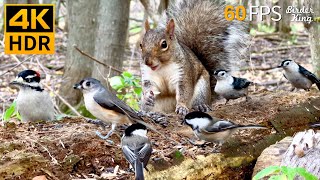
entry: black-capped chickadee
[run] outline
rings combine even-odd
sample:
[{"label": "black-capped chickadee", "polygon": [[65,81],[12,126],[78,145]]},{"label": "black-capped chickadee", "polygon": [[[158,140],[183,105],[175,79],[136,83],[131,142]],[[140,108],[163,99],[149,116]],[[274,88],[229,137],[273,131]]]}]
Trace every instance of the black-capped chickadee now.
[{"label": "black-capped chickadee", "polygon": [[39,82],[40,82],[40,75],[38,72],[31,70],[24,70],[17,75],[16,79],[9,84],[19,87],[19,93],[16,102],[17,109],[21,116],[23,122],[29,121],[33,121],[42,120],[49,121],[54,119],[54,105],[50,96],[41,86]]},{"label": "black-capped chickadee", "polygon": [[222,145],[226,139],[236,131],[236,130],[241,129],[247,129],[251,128],[258,129],[266,129],[266,127],[258,125],[242,125],[236,124],[232,122],[221,119],[220,119],[213,117],[206,113],[198,111],[194,111],[194,112],[189,113],[185,116],[184,121],[184,123],[191,127],[195,135],[200,139],[208,142],[212,142],[217,143],[220,145]]},{"label": "black-capped chickadee", "polygon": [[91,114],[102,121],[112,123],[112,127],[110,131],[104,137],[97,131],[97,135],[103,139],[108,139],[116,127],[117,124],[121,124],[134,123],[138,122],[157,132],[152,126],[144,122],[142,118],[138,116],[138,114],[129,106],[122,101],[114,94],[104,87],[101,82],[93,78],[86,78],[74,85],[74,89],[78,89],[82,91],[86,108]]},{"label": "black-capped chickadee", "polygon": [[294,87],[299,89],[303,89],[307,91],[309,91],[312,85],[312,84],[316,84],[319,90],[320,90],[320,80],[312,73],[300,65],[296,63],[292,60],[287,60],[289,59],[282,61],[281,65],[277,66],[280,68],[280,67],[284,69],[284,76],[293,86]]},{"label": "black-capped chickadee", "polygon": [[136,180],[143,180],[144,178],[143,167],[144,169],[147,165],[149,160],[152,152],[152,149],[151,144],[147,136],[147,131],[146,126],[142,125],[143,124],[135,123],[137,124],[133,124],[126,129],[121,141],[121,147],[125,157],[134,169],[135,170],[135,174]]},{"label": "black-capped chickadee", "polygon": [[248,81],[247,79],[234,77],[230,75],[227,71],[223,70],[217,70],[214,72],[214,76],[217,80],[217,82],[214,91],[219,95],[226,99],[226,104],[231,99],[236,99],[242,97],[246,97],[246,100],[248,100],[248,86],[253,82]]}]

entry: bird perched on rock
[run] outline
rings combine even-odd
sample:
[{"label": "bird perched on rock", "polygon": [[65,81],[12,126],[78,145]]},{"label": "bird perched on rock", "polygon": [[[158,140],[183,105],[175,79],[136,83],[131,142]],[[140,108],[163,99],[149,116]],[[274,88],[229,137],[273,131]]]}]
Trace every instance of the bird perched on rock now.
[{"label": "bird perched on rock", "polygon": [[303,67],[292,60],[287,59],[287,60],[282,61],[281,65],[277,66],[280,68],[283,68],[285,72],[284,73],[284,77],[291,83],[294,88],[303,89],[307,91],[309,91],[312,85],[312,84],[316,84],[319,90],[320,90],[320,80],[312,73]]},{"label": "bird perched on rock", "polygon": [[191,127],[194,133],[199,139],[204,140],[208,142],[214,142],[220,144],[218,145],[222,145],[226,139],[236,131],[236,130],[241,129],[251,129],[249,128],[258,129],[265,129],[266,127],[259,125],[240,125],[226,120],[220,119],[213,117],[206,113],[198,111],[194,111],[194,112],[189,113],[185,116],[184,121],[184,123]]},{"label": "bird perched on rock", "polygon": [[138,116],[138,114],[130,107],[122,101],[114,94],[104,87],[101,82],[93,78],[85,78],[78,83],[74,85],[74,89],[78,89],[82,91],[84,99],[85,105],[88,111],[97,118],[105,122],[112,123],[112,129],[108,132],[106,136],[102,136],[98,131],[97,135],[103,139],[109,138],[112,133],[115,129],[117,124],[135,123],[137,122],[142,124],[155,131],[156,131],[152,126],[144,122],[142,118]]},{"label": "bird perched on rock", "polygon": [[217,82],[214,91],[219,95],[226,99],[226,104],[231,99],[236,99],[242,97],[246,97],[246,100],[248,100],[248,89],[249,85],[253,82],[248,81],[247,79],[235,77],[231,76],[226,70],[217,70],[214,72],[214,76],[217,80]]},{"label": "bird perched on rock", "polygon": [[143,180],[144,178],[143,170],[147,165],[151,155],[152,151],[151,143],[150,142],[147,136],[147,131],[146,126],[142,125],[143,124],[135,123],[137,124],[133,124],[126,129],[121,141],[121,147],[124,154],[127,160],[131,165],[134,168],[135,172],[136,180]]},{"label": "bird perched on rock", "polygon": [[38,72],[31,70],[24,70],[18,74],[16,78],[9,84],[19,87],[19,93],[16,102],[17,109],[21,117],[23,122],[29,121],[33,121],[42,120],[49,121],[54,119],[54,105],[50,96],[40,85],[40,75]]}]

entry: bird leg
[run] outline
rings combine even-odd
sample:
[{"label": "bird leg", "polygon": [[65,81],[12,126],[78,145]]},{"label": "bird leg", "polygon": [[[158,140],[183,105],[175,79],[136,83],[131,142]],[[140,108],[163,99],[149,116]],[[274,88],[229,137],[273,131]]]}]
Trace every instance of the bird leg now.
[{"label": "bird leg", "polygon": [[107,140],[112,134],[116,127],[116,124],[114,123],[112,123],[111,129],[107,134],[106,136],[103,136],[100,132],[96,131],[97,137],[98,135],[101,139],[105,140],[110,143],[113,144],[113,141],[111,140]]},{"label": "bird leg", "polygon": [[247,102],[252,99],[252,98],[247,95],[244,97],[246,98],[246,102]]},{"label": "bird leg", "polygon": [[227,105],[227,104],[229,100],[230,99],[226,99],[225,105]]},{"label": "bird leg", "polygon": [[222,144],[220,141],[218,144],[216,143],[215,142],[213,148],[212,153],[220,153],[221,152]]}]

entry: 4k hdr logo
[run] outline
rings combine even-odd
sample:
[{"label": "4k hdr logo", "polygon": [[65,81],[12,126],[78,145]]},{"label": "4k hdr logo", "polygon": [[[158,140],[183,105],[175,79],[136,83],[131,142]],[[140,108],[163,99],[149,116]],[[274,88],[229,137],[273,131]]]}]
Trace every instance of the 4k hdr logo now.
[{"label": "4k hdr logo", "polygon": [[5,54],[54,54],[54,34],[55,30],[54,5],[49,4],[45,5],[11,4],[5,4]]}]

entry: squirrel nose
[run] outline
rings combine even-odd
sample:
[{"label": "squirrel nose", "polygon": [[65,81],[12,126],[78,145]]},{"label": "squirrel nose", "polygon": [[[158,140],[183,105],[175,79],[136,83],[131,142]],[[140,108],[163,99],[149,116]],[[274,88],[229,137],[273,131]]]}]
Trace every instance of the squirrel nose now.
[{"label": "squirrel nose", "polygon": [[152,62],[149,57],[145,57],[144,60],[144,61],[147,66],[151,66],[152,64]]}]

